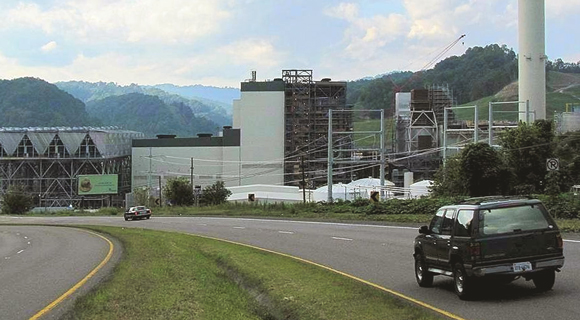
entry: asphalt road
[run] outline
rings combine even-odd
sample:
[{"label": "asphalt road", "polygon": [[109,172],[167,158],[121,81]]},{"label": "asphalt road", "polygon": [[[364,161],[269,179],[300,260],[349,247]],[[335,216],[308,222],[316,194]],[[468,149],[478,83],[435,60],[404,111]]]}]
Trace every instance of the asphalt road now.
[{"label": "asphalt road", "polygon": [[[47,306],[85,277],[102,261],[109,251],[109,243],[98,237],[77,229],[57,227],[23,226],[10,226],[0,225],[0,319],[8,319],[13,320],[28,319]],[[47,314],[49,318],[54,318],[55,312]],[[4,220],[0,218],[0,223]]]},{"label": "asphalt road", "polygon": [[146,228],[185,232],[231,240],[297,256],[350,274],[403,294],[467,319],[508,319],[517,320],[546,319],[580,319],[580,270],[579,263],[580,241],[572,235],[565,235],[565,249],[566,263],[561,273],[557,274],[554,289],[544,293],[536,292],[533,283],[520,279],[508,285],[486,288],[486,292],[476,301],[461,301],[454,295],[451,278],[436,276],[433,288],[419,288],[415,281],[412,256],[413,240],[417,233],[417,228],[370,225],[342,224],[272,220],[220,218],[180,217],[154,217],[150,220],[124,222],[122,217],[85,217],[21,218],[0,217],[0,223],[92,224]]}]

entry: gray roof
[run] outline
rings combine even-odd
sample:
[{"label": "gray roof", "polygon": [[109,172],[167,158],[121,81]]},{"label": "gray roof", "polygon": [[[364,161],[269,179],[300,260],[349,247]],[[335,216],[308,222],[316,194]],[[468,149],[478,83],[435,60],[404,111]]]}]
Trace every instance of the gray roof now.
[{"label": "gray roof", "polygon": [[145,134],[135,131],[121,130],[115,127],[34,127],[26,128],[4,127],[0,129],[0,144],[6,153],[12,155],[25,135],[26,135],[32,143],[36,151],[40,154],[44,154],[46,150],[57,134],[70,155],[75,154],[84,139],[88,134],[95,144],[100,154],[104,157],[126,156],[131,154],[131,144],[133,139],[143,138]]}]

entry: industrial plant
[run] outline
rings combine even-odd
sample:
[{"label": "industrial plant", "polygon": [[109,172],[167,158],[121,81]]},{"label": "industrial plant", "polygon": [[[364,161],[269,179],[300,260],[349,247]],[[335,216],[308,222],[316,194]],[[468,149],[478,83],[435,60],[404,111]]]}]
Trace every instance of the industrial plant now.
[{"label": "industrial plant", "polygon": [[[231,198],[243,202],[246,193],[256,190],[269,194],[270,200],[301,200],[299,189],[314,190],[329,183],[328,190],[332,194],[333,183],[338,183],[346,201],[350,194],[346,187],[355,178],[366,178],[370,175],[361,169],[381,167],[367,182],[378,176],[380,185],[373,181],[375,187],[409,187],[413,180],[429,180],[448,157],[469,143],[483,141],[495,146],[499,131],[518,126],[518,121],[529,122],[546,118],[546,106],[544,1],[519,0],[519,97],[517,101],[495,102],[478,106],[458,106],[452,89],[443,83],[394,94],[392,141],[385,141],[384,118],[381,112],[380,146],[374,150],[358,146],[353,125],[356,110],[347,103],[347,82],[328,78],[314,79],[312,69],[283,69],[280,78],[259,81],[254,70],[250,79],[241,82],[240,98],[233,101],[233,125],[224,127],[217,136],[202,132],[196,137],[178,137],[174,135],[158,135],[156,139],[145,139],[142,133],[106,128],[0,128],[0,197],[13,185],[23,186],[25,191],[34,196],[39,207],[123,205],[125,194],[144,187],[154,196],[159,196],[169,178],[186,177],[197,190],[223,180],[227,187],[240,191]],[[555,115],[556,128],[559,133],[580,130],[580,106],[570,104],[564,113]],[[88,192],[98,180],[90,180],[92,176],[114,175],[116,189],[106,192]],[[473,117],[469,120],[461,120],[456,116],[460,111]],[[499,117],[500,113],[511,113],[511,122]],[[388,191],[383,196],[396,196],[396,191]],[[430,183],[426,181],[421,185],[426,190]],[[357,162],[366,164],[357,168]]]}]

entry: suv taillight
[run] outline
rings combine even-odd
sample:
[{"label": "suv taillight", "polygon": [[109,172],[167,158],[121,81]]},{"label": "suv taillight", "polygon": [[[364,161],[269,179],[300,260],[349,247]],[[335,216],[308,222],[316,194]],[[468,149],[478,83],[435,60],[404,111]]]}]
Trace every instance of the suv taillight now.
[{"label": "suv taillight", "polygon": [[557,244],[559,249],[563,249],[563,240],[561,234],[557,234],[556,236],[557,240]]},{"label": "suv taillight", "polygon": [[479,242],[473,242],[469,244],[468,251],[471,258],[471,260],[476,260],[481,254],[481,247]]}]

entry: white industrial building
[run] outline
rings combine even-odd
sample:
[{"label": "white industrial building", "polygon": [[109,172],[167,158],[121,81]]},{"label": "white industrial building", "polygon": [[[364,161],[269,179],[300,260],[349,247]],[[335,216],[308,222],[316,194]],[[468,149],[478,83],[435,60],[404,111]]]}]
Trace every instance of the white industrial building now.
[{"label": "white industrial building", "polygon": [[180,177],[188,178],[197,186],[205,187],[219,181],[223,181],[227,187],[251,185],[284,185],[284,81],[270,81],[268,82],[242,82],[241,98],[234,101],[234,127],[225,127],[220,135],[215,137],[210,134],[199,134],[198,137],[182,138],[171,135],[159,135],[157,139],[139,139],[133,141],[133,188],[146,187],[155,190],[164,185],[169,178]]}]

